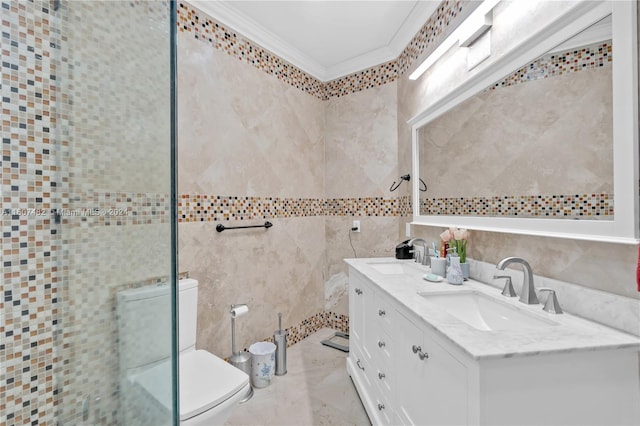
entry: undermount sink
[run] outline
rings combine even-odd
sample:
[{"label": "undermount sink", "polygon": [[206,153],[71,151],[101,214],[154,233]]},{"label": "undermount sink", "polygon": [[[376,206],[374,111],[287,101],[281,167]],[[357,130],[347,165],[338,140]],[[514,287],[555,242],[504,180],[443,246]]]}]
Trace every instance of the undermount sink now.
[{"label": "undermount sink", "polygon": [[378,272],[385,275],[398,275],[408,273],[413,273],[420,272],[412,263],[408,262],[369,262],[368,265]]},{"label": "undermount sink", "polygon": [[557,325],[554,321],[540,317],[524,310],[503,302],[495,298],[476,291],[458,291],[445,293],[417,292],[427,303],[432,304],[446,311],[454,317],[479,330],[508,330],[537,329]]}]

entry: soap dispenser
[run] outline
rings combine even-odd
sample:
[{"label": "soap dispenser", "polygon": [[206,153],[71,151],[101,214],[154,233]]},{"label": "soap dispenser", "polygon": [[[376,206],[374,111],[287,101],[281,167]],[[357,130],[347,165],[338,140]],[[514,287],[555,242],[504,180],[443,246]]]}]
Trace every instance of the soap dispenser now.
[{"label": "soap dispenser", "polygon": [[460,264],[460,258],[457,256],[450,256],[450,266],[449,270],[447,274],[447,280],[450,284],[457,285],[461,285],[463,282],[463,275],[462,270]]}]

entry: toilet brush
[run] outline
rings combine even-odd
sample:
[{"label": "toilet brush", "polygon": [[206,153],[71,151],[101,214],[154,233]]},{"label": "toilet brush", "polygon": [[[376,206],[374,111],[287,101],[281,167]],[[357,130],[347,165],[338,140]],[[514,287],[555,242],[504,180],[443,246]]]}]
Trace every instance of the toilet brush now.
[{"label": "toilet brush", "polygon": [[287,331],[282,329],[282,313],[278,313],[279,330],[274,331],[273,339],[276,345],[276,364],[275,375],[279,376],[287,374],[286,358],[287,340]]}]

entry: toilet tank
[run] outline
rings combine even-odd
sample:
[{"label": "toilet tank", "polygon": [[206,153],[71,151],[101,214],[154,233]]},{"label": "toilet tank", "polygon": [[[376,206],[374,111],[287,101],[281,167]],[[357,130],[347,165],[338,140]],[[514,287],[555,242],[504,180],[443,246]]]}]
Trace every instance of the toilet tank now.
[{"label": "toilet tank", "polygon": [[179,351],[182,352],[195,349],[196,340],[197,320],[198,290],[198,281],[194,279],[183,279],[179,281],[179,335]]},{"label": "toilet tank", "polygon": [[[120,366],[121,370],[127,370],[154,364],[171,356],[172,334],[171,297],[171,287],[167,282],[153,285],[121,291],[117,293],[117,317]],[[178,309],[179,315],[178,329],[179,335],[179,352],[195,349],[196,334],[198,282],[193,279],[184,279],[179,281]]]},{"label": "toilet tank", "polygon": [[171,296],[171,286],[167,283],[162,283],[117,292],[117,316],[120,366],[121,371],[128,370],[153,364],[171,356],[172,335]]}]

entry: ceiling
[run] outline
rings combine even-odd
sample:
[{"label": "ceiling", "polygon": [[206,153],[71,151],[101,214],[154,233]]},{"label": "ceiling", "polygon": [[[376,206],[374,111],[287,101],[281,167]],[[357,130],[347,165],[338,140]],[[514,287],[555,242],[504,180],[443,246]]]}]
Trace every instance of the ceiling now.
[{"label": "ceiling", "polygon": [[301,69],[322,81],[328,81],[396,58],[437,8],[440,0],[414,0],[377,1],[368,0],[350,1],[311,0],[281,1],[266,0],[236,1],[194,0],[189,2],[212,17]]}]

